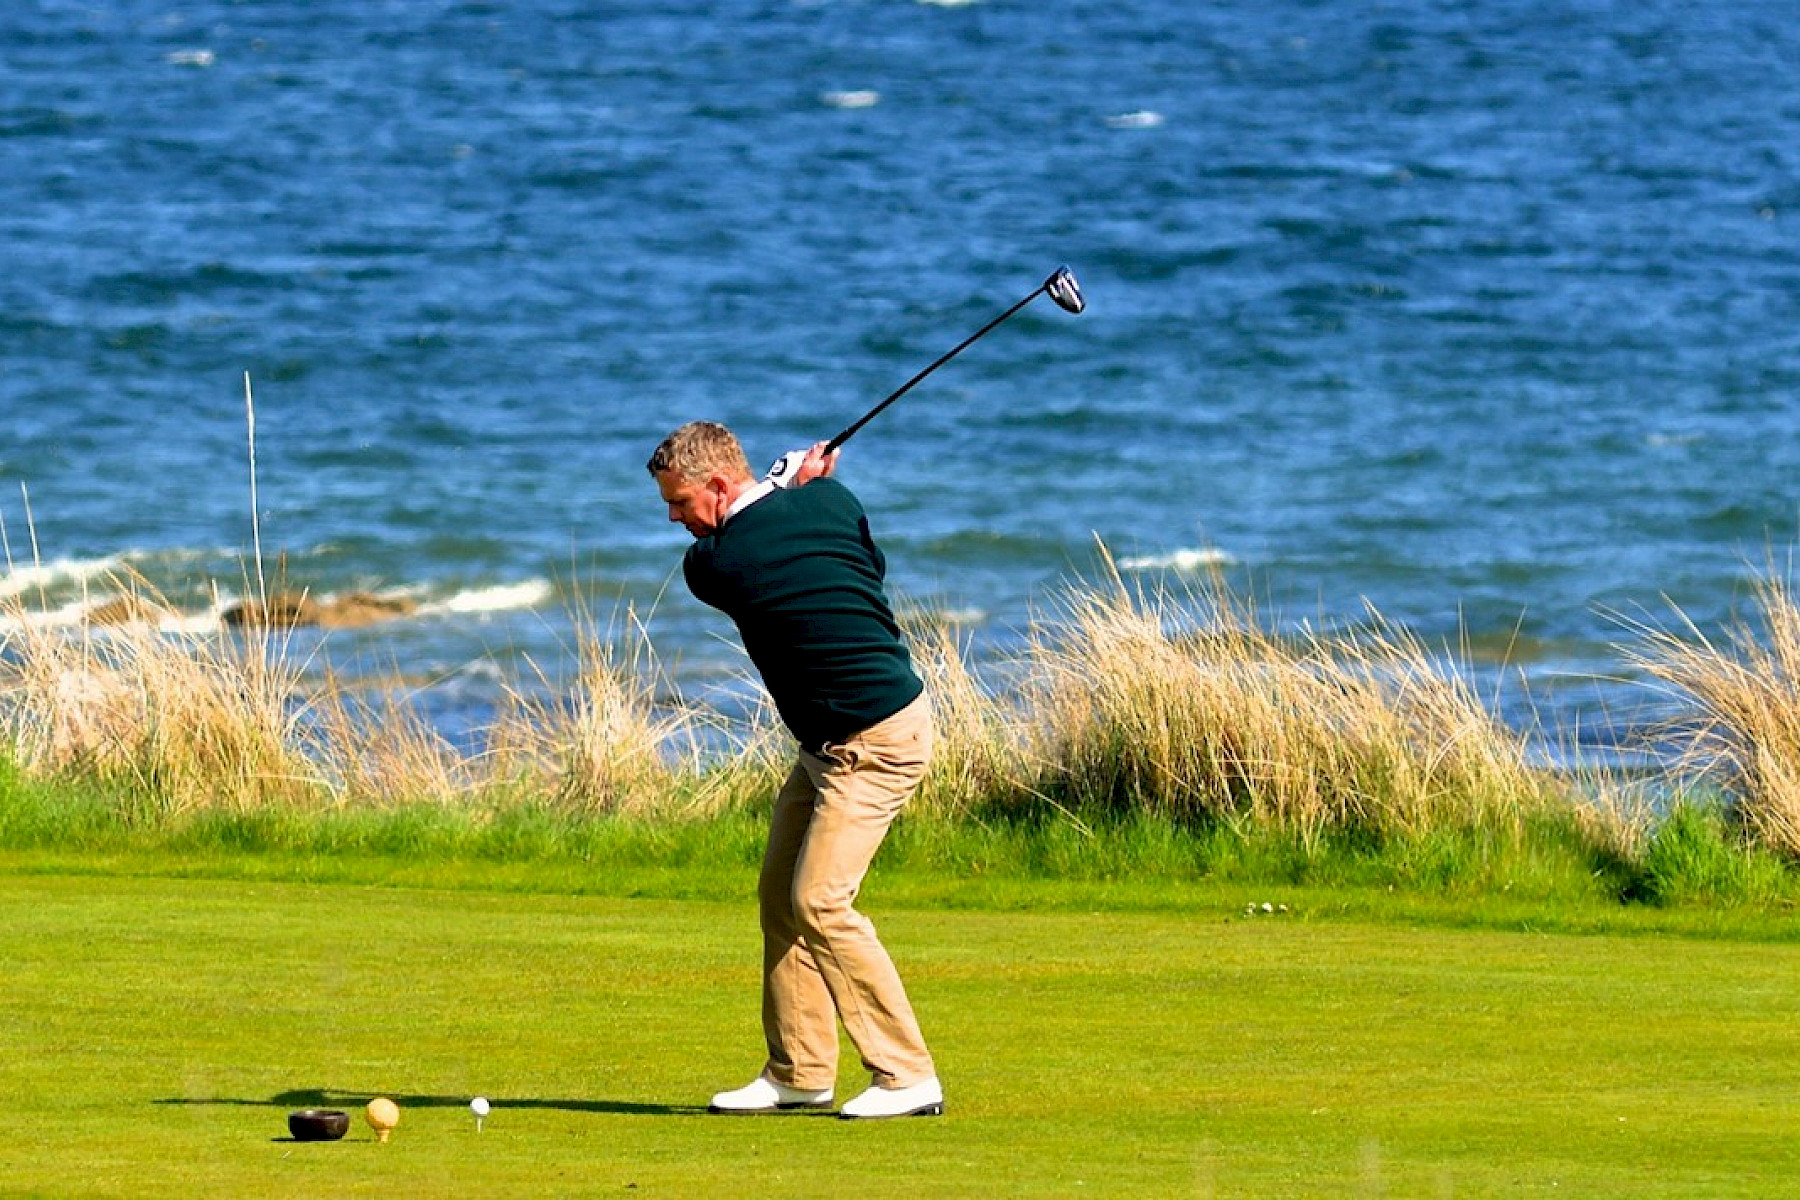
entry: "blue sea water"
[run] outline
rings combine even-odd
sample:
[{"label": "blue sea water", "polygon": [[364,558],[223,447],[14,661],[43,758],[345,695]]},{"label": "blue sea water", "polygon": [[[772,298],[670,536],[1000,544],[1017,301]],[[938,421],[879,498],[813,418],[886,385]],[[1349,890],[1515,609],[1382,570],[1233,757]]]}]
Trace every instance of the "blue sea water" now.
[{"label": "blue sea water", "polygon": [[[1800,19],[1788,3],[1589,0],[1212,0],[938,0],[507,0],[13,0],[0,10],[0,500],[12,570],[0,586],[49,620],[76,620],[126,567],[167,593],[199,628],[249,588],[253,542],[294,587],[404,593],[424,606],[417,617],[327,639],[309,651],[435,681],[427,695],[446,724],[473,723],[507,672],[568,661],[573,615],[637,611],[676,682],[701,686],[741,666],[722,620],[684,594],[677,565],[687,535],[666,521],[642,462],[665,431],[694,416],[731,423],[757,460],[832,434],[1067,262],[1090,299],[1079,318],[1039,300],[929,379],[849,444],[841,474],[869,507],[901,596],[966,621],[979,653],[998,654],[1070,582],[1096,578],[1103,544],[1135,579],[1175,584],[1216,562],[1271,622],[1353,620],[1369,605],[1433,643],[1467,643],[1510,717],[1608,746],[1664,704],[1620,662],[1626,620],[1686,617],[1713,633],[1745,615],[1751,581],[1786,564],[1794,541],[1800,358]],[[254,395],[257,508],[251,521],[247,375]]]}]

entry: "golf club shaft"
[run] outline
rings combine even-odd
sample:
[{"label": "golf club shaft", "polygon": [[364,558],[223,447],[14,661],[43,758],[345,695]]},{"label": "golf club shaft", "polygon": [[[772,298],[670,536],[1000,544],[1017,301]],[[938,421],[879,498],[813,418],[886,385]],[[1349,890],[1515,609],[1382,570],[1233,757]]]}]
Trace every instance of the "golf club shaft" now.
[{"label": "golf club shaft", "polygon": [[1048,280],[952,349],[921,370],[894,392],[826,443],[824,453],[828,455],[836,450],[863,426],[933,372],[983,336],[1012,316],[1047,289],[1050,281]]}]

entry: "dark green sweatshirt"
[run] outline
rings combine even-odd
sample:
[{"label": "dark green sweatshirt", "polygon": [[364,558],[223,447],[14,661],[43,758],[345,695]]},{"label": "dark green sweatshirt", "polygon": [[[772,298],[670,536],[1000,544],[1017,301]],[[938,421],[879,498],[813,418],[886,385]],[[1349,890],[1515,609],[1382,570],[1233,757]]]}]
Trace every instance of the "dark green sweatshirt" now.
[{"label": "dark green sweatshirt", "polygon": [[696,541],[684,558],[684,576],[694,596],[731,617],[785,724],[807,750],[816,751],[828,743],[842,741],[900,711],[923,692],[883,590],[885,558],[872,539],[863,509],[848,488],[826,477],[798,488],[778,489],[733,516],[716,533]]}]

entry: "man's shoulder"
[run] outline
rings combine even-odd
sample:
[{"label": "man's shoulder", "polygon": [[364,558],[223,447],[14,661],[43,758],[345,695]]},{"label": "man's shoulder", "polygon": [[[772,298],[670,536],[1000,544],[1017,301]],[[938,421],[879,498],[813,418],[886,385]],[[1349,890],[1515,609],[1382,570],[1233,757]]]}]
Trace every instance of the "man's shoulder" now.
[{"label": "man's shoulder", "polygon": [[712,560],[716,548],[714,536],[708,536],[696,539],[685,551],[682,559],[684,570],[690,574],[698,569],[703,570]]},{"label": "man's shoulder", "polygon": [[765,522],[779,522],[792,520],[804,514],[832,511],[846,511],[861,512],[861,506],[854,494],[843,484],[829,477],[820,477],[800,486],[775,489],[732,517],[725,529],[749,529]]},{"label": "man's shoulder", "polygon": [[746,554],[754,555],[771,538],[783,540],[797,536],[808,536],[810,532],[852,526],[864,519],[863,509],[851,490],[835,480],[820,477],[800,487],[777,489],[735,515],[715,534],[699,539],[686,551],[689,563],[705,563],[717,560],[734,561]]},{"label": "man's shoulder", "polygon": [[844,484],[832,477],[820,477],[809,482],[802,487],[790,490],[791,494],[803,501],[823,507],[847,509],[861,513],[861,505],[852,491]]}]

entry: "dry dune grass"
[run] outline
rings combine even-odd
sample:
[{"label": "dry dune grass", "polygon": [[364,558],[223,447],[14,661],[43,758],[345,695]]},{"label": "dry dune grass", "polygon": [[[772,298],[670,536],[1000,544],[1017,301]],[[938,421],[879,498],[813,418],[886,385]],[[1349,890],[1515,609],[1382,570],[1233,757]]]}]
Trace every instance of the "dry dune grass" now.
[{"label": "dry dune grass", "polygon": [[1686,704],[1672,731],[1684,746],[1680,771],[1718,786],[1732,798],[1731,810],[1748,839],[1791,858],[1800,858],[1800,610],[1790,584],[1772,572],[1759,580],[1756,591],[1757,624],[1739,624],[1717,642],[1704,634],[1681,613],[1674,631],[1631,623],[1638,644],[1625,652],[1628,660],[1671,689]]},{"label": "dry dune grass", "polygon": [[1456,672],[1433,658],[1417,639],[1372,615],[1364,629],[1338,634],[1275,635],[1260,626],[1254,611],[1215,582],[1191,594],[1133,593],[1114,572],[1104,585],[1072,592],[1034,640],[1031,671],[1035,737],[1026,752],[1043,780],[1079,806],[1118,810],[1142,808],[1178,819],[1264,823],[1314,838],[1333,830],[1393,837],[1442,827],[1513,829],[1555,798],[1550,779],[1530,764],[1524,739],[1495,719]]},{"label": "dry dune grass", "polygon": [[[903,619],[938,713],[938,750],[914,813],[941,822],[1041,813],[1081,822],[1140,813],[1177,822],[1277,829],[1300,837],[1405,838],[1438,831],[1474,831],[1511,839],[1540,816],[1565,820],[1588,844],[1626,854],[1645,841],[1644,806],[1616,803],[1608,779],[1573,779],[1533,760],[1526,733],[1506,727],[1472,689],[1460,664],[1373,613],[1353,630],[1273,632],[1217,579],[1182,594],[1132,589],[1113,570],[1097,584],[1073,586],[1027,631],[1019,658],[977,676],[956,626],[912,614]],[[492,724],[465,745],[448,741],[399,682],[341,681],[295,657],[277,632],[169,633],[142,619],[69,630],[35,623],[15,603],[0,642],[0,752],[28,774],[124,784],[151,814],[381,809],[428,803],[488,814],[525,805],[575,818],[614,815],[651,820],[700,818],[765,801],[787,766],[788,742],[767,702],[729,720],[708,705],[681,697],[654,657],[648,628],[631,613],[604,632],[578,614],[571,679],[554,685],[547,671],[510,683]],[[1627,657],[1690,701],[1689,763],[1734,794],[1750,841],[1800,855],[1800,610],[1784,585],[1770,582],[1760,594],[1765,629],[1740,631],[1719,647],[1688,626],[1679,636],[1645,629]],[[157,612],[159,601],[125,582],[132,612]]]},{"label": "dry dune grass", "polygon": [[681,783],[699,772],[705,714],[688,705],[660,703],[658,693],[668,689],[650,649],[647,630],[628,612],[626,638],[602,636],[584,619],[575,642],[576,676],[566,694],[551,685],[547,672],[535,668],[534,687],[508,687],[507,701],[487,735],[488,777],[569,813],[662,817],[693,814],[708,809],[711,792],[684,788]]},{"label": "dry dune grass", "polygon": [[173,645],[142,625],[76,632],[40,628],[20,620],[5,645],[8,689],[0,721],[10,753],[24,770],[41,775],[85,775],[110,782],[127,782],[176,812],[205,807],[239,811],[304,802],[316,791],[319,769],[299,751],[299,670],[262,642],[241,655],[223,643],[190,638]]},{"label": "dry dune grass", "polygon": [[925,681],[932,702],[936,736],[930,771],[911,807],[921,815],[952,820],[964,818],[1019,790],[1024,777],[1016,706],[1002,701],[978,680],[969,667],[965,647],[956,626],[910,614],[904,618],[916,668]]},{"label": "dry dune grass", "polygon": [[567,695],[551,695],[544,686],[513,686],[479,751],[456,746],[433,727],[411,691],[395,681],[349,684],[296,659],[278,634],[266,631],[169,634],[144,621],[75,629],[46,627],[14,609],[0,657],[0,732],[4,751],[29,775],[87,778],[130,787],[157,799],[167,812],[248,812],[271,808],[390,808],[419,803],[479,806],[514,800],[574,813],[658,816],[706,809],[717,789],[684,785],[699,769],[698,710],[657,701],[658,675],[643,636],[611,639],[587,627],[577,634],[578,675]]}]

